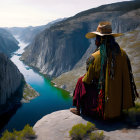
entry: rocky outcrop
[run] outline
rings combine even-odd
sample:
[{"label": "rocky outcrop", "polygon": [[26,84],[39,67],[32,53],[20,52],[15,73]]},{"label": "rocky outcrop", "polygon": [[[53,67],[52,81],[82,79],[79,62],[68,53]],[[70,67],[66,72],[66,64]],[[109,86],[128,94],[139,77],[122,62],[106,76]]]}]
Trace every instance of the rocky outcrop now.
[{"label": "rocky outcrop", "polygon": [[13,62],[9,60],[9,58],[4,55],[5,54],[0,53],[0,105],[1,105],[5,104],[8,99],[16,92],[21,85],[23,80],[24,80],[24,77],[23,76],[17,68],[13,63]]},{"label": "rocky outcrop", "polygon": [[139,128],[138,129],[134,129],[130,128],[128,129],[125,127],[127,126],[122,123],[118,122],[110,123],[94,120],[91,118],[80,116],[75,115],[68,110],[61,110],[47,115],[45,116],[36,123],[33,128],[35,131],[37,136],[37,140],[70,140],[69,131],[71,130],[72,126],[81,123],[86,124],[88,120],[89,121],[93,123],[94,123],[99,130],[103,130],[105,136],[105,140],[124,140],[122,139],[129,140],[133,140],[131,139],[139,140],[140,137]]},{"label": "rocky outcrop", "polygon": [[[131,32],[125,33],[124,36],[117,38],[116,37],[118,44],[119,42],[120,47],[124,49],[127,53],[130,59],[135,82],[136,84],[138,93],[140,93],[140,62],[139,64],[140,56],[140,39],[139,41],[140,35],[140,29],[137,29]],[[63,87],[64,84],[65,86],[65,90],[69,91],[71,94],[71,96],[73,92],[77,81],[79,77],[83,76],[85,74],[86,70],[86,64],[85,66],[86,57],[84,57],[82,58],[83,62],[81,60],[77,65],[77,67],[72,70],[68,72],[64,73],[52,81],[58,87]],[[88,57],[90,55],[89,53]]]},{"label": "rocky outcrop", "polygon": [[56,77],[60,75],[65,72],[72,70],[73,68],[82,66],[84,62],[86,57],[95,49],[94,40],[86,40],[85,35],[88,31],[96,30],[97,26],[100,21],[108,20],[112,22],[114,32],[126,32],[131,31],[135,29],[140,26],[140,21],[138,20],[140,17],[140,2],[136,0],[136,1],[123,2],[119,3],[104,5],[97,8],[91,9],[87,11],[82,12],[76,15],[56,24],[45,30],[35,37],[34,41],[30,44],[23,54],[21,59],[27,64],[36,68],[42,73],[47,75],[51,77]]},{"label": "rocky outcrop", "polygon": [[19,48],[18,45],[18,41],[11,35],[13,34],[11,34],[7,31],[4,29],[0,28],[0,52],[4,53],[5,54],[9,57],[11,56],[13,52],[17,50]]},{"label": "rocky outcrop", "polygon": [[58,111],[47,115],[45,116],[35,124],[33,128],[35,131],[37,135],[37,140],[67,140],[71,139],[69,137],[69,133],[68,133],[70,129],[71,129],[73,125],[80,123],[84,123],[88,122],[86,121],[79,116],[73,114],[68,110],[61,110],[63,111]]}]

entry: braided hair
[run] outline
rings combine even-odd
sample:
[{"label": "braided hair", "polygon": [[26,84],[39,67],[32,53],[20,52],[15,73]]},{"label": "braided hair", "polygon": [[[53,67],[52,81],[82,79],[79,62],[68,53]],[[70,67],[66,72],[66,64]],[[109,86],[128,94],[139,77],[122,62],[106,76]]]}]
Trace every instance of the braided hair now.
[{"label": "braided hair", "polygon": [[98,40],[100,47],[101,63],[101,69],[99,81],[99,84],[104,84],[105,80],[106,66],[106,64],[110,56],[111,56],[111,63],[110,72],[110,76],[113,80],[114,76],[114,73],[115,75],[114,70],[115,62],[115,58],[117,54],[120,54],[121,50],[120,52],[120,48],[117,42],[116,42],[114,37],[110,35],[105,35],[107,36],[98,36],[97,35],[96,40]]},{"label": "braided hair", "polygon": [[110,78],[114,79],[115,70],[114,69],[115,63],[115,59],[116,55],[120,53],[120,48],[118,44],[115,40],[113,36],[108,35],[104,36],[98,36],[97,34],[96,38],[96,42],[97,48],[99,45],[101,60],[101,68],[100,75],[98,83],[98,91],[99,89],[98,101],[97,112],[100,114],[98,115],[103,117],[104,107],[104,102],[108,100],[108,96],[106,95],[105,97],[105,84],[106,68],[107,64],[110,57],[111,55],[110,75],[109,73]]}]

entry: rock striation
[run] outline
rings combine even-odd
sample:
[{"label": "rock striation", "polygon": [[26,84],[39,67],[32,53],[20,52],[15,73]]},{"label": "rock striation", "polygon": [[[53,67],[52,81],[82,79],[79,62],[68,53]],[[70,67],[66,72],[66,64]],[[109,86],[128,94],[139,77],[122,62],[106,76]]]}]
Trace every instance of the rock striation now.
[{"label": "rock striation", "polygon": [[21,85],[24,79],[23,75],[22,75],[18,69],[8,57],[1,53],[0,54],[0,105],[2,105],[6,104],[6,102],[10,97],[14,95]]},{"label": "rock striation", "polygon": [[12,36],[13,35],[6,30],[1,28],[0,29],[0,52],[4,53],[5,54],[9,57],[11,56],[13,52],[17,50],[19,48],[18,45],[18,41]]},{"label": "rock striation", "polygon": [[73,68],[82,66],[90,52],[91,54],[95,49],[94,40],[88,40],[85,38],[85,34],[90,31],[96,30],[97,26],[99,22],[107,20],[112,22],[113,28],[113,32],[120,32],[124,33],[135,29],[140,26],[140,20],[138,20],[140,17],[140,1],[136,0],[132,1],[110,4],[101,6],[97,8],[91,9],[80,13],[63,21],[57,23],[44,30],[44,31],[37,35],[30,45],[28,46],[23,54],[21,59],[27,64],[38,69],[42,73],[48,76],[52,77],[56,77],[60,75],[65,72],[72,70]]}]

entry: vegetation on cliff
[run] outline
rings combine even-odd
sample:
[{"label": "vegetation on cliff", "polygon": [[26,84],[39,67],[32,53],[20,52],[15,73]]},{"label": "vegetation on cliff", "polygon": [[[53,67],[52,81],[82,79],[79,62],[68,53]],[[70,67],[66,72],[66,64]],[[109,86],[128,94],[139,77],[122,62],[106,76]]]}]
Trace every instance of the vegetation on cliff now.
[{"label": "vegetation on cliff", "polygon": [[69,131],[69,135],[70,135],[72,140],[81,140],[85,139],[96,140],[102,140],[104,138],[103,131],[99,132],[96,127],[95,124],[91,123],[92,122],[87,122],[87,125],[81,123],[73,126],[71,130]]},{"label": "vegetation on cliff", "polygon": [[23,130],[19,131],[13,130],[13,132],[10,132],[7,130],[3,133],[1,138],[0,139],[1,140],[22,140],[31,139],[35,139],[36,137],[35,133],[32,128],[32,127],[27,124],[24,128]]}]

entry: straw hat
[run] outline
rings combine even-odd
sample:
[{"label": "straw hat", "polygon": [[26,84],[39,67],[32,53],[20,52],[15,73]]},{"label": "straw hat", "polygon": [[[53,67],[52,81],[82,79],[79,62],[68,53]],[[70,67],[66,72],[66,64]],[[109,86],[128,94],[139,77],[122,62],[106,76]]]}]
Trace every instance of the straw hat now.
[{"label": "straw hat", "polygon": [[102,36],[107,35],[111,35],[115,37],[118,37],[124,34],[120,33],[112,33],[112,30],[111,23],[107,21],[102,21],[104,22],[100,22],[98,26],[96,31],[94,32],[90,32],[85,35],[87,39],[88,37],[88,39],[96,37],[96,35]]}]

